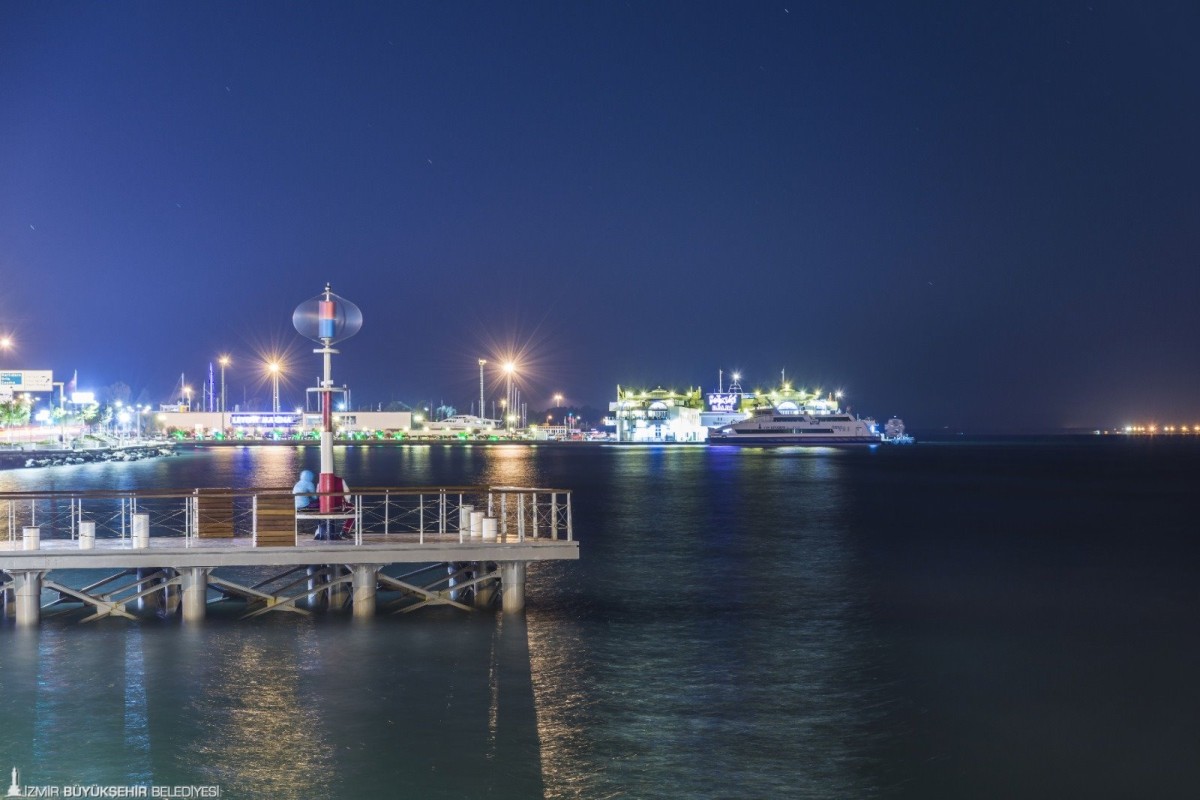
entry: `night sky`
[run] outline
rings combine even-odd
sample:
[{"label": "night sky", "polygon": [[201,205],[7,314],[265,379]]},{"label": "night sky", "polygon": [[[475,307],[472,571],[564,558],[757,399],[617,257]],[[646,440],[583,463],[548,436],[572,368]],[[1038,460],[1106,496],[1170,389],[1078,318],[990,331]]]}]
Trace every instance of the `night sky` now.
[{"label": "night sky", "polygon": [[[283,406],[297,406],[320,363],[290,326],[293,307],[331,286],[363,309],[364,327],[334,362],[335,380],[351,384],[354,404],[451,402],[465,412],[478,393],[478,357],[497,362],[516,348],[523,396],[536,410],[561,391],[568,403],[604,407],[617,386],[716,387],[718,369],[742,371],[745,388],[777,384],[782,370],[799,385],[845,390],[853,411],[883,419],[898,414],[914,429],[1002,432],[1117,425],[1131,420],[1200,421],[1200,4],[1189,2],[845,3],[561,2],[539,3],[3,3],[0,13],[0,326],[17,340],[0,367],[79,372],[80,389],[127,382],[136,397],[157,402],[176,396],[180,373],[196,388],[219,353],[230,352],[229,405],[255,396],[269,403],[261,359],[275,347],[291,353]],[[488,365],[489,397],[503,394],[501,375]]]}]

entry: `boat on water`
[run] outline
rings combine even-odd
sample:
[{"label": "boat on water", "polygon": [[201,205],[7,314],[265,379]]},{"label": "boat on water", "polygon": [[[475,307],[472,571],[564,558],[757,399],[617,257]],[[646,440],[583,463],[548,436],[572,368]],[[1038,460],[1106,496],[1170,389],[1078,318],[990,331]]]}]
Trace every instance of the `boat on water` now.
[{"label": "boat on water", "polygon": [[880,444],[882,438],[873,419],[856,417],[846,413],[823,413],[811,411],[789,404],[776,407],[757,408],[747,419],[717,428],[710,432],[708,442],[715,445],[829,445]]},{"label": "boat on water", "polygon": [[903,421],[898,418],[890,418],[886,424],[882,436],[883,441],[895,444],[913,444],[914,438],[905,432],[905,427]]}]

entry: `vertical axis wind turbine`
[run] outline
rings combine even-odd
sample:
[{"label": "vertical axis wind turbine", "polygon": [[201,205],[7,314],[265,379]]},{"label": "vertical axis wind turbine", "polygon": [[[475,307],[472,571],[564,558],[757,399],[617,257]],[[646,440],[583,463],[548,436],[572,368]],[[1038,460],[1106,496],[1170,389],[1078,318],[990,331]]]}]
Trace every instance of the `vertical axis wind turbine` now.
[{"label": "vertical axis wind turbine", "polygon": [[[296,307],[293,316],[293,325],[300,334],[320,344],[313,352],[323,356],[323,378],[318,389],[321,400],[322,420],[320,470],[317,488],[322,493],[335,491],[340,483],[333,472],[333,453],[332,396],[334,389],[331,367],[331,356],[339,352],[331,346],[354,335],[362,328],[362,313],[355,304],[333,293],[327,283],[324,292]],[[332,513],[338,498],[328,494],[320,496],[321,513]]]}]

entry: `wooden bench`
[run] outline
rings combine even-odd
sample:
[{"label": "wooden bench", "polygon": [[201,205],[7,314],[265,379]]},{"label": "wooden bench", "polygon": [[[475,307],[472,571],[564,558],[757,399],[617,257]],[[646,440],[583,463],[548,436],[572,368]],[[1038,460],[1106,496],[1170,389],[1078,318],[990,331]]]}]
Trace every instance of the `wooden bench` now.
[{"label": "wooden bench", "polygon": [[199,489],[197,493],[197,536],[201,539],[222,539],[233,538],[235,534],[234,517],[234,495],[223,490]]}]

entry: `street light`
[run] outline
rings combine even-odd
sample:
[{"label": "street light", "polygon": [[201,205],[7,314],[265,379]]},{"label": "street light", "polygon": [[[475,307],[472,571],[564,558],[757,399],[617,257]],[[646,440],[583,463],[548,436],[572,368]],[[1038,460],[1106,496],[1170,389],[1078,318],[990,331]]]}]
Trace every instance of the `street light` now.
[{"label": "street light", "polygon": [[191,412],[191,394],[192,390],[190,386],[184,386],[183,390],[187,405],[188,411]]},{"label": "street light", "polygon": [[[512,376],[516,368],[514,363],[510,361],[504,364],[504,368],[506,375],[506,394],[505,409],[512,405]],[[510,418],[508,422],[512,422]]]},{"label": "street light", "polygon": [[561,393],[557,393],[553,396],[557,407],[561,407],[561,401],[563,400],[563,396]]},{"label": "street light", "polygon": [[271,361],[266,365],[272,377],[273,389],[272,412],[277,414],[280,410],[279,383],[279,377],[280,367],[279,363],[275,361]]},{"label": "street light", "polygon": [[226,367],[230,365],[231,361],[229,355],[223,354],[217,359],[221,369],[221,383],[220,406],[220,410],[223,415],[226,411],[226,388],[225,373]]},{"label": "street light", "polygon": [[480,388],[480,402],[478,414],[481,419],[485,417],[484,403],[485,399],[484,394],[484,368],[488,360],[480,358],[482,359],[478,359]]}]

